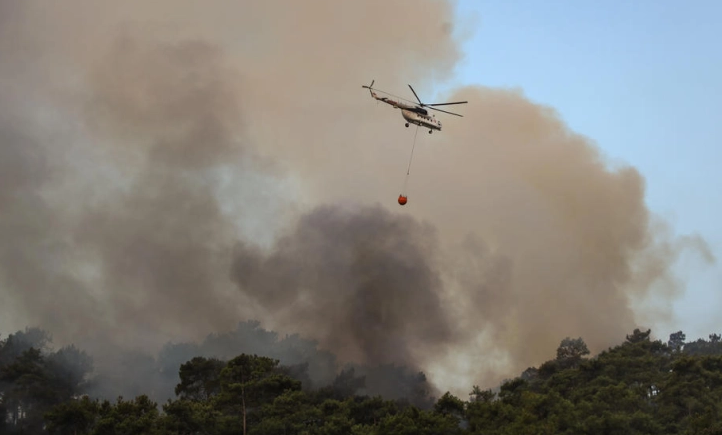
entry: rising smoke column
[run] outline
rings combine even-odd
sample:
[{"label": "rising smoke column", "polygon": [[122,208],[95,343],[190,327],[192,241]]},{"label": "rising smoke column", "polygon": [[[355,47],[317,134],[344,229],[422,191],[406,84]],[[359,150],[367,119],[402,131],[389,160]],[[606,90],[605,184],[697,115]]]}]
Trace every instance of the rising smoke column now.
[{"label": "rising smoke column", "polygon": [[[433,370],[442,384],[466,390],[474,383],[492,383],[551,356],[561,337],[582,335],[593,350],[616,342],[639,322],[630,302],[662,281],[671,300],[678,289],[668,273],[677,252],[675,241],[657,232],[644,202],[644,181],[634,168],[610,168],[589,140],[569,132],[553,112],[513,92],[472,87],[438,100],[469,99],[462,119],[444,117],[444,132],[419,141],[412,170],[410,204],[400,214],[394,201],[403,180],[412,133],[395,110],[375,105],[359,86],[375,78],[378,87],[401,95],[410,82],[426,101],[435,81],[447,80],[460,57],[451,6],[443,2],[260,2],[238,5],[222,2],[127,2],[108,4],[80,0],[60,3],[0,1],[0,291],[3,329],[15,330],[29,324],[49,328],[57,340],[92,345],[90,350],[151,351],[170,339],[196,339],[261,314],[263,323],[316,335],[334,352],[373,363],[398,359],[414,367]],[[255,247],[259,240],[271,238],[282,223],[288,229],[269,247]],[[459,372],[459,379],[442,378],[444,372]]]},{"label": "rising smoke column", "polygon": [[438,255],[438,243],[434,229],[409,217],[395,215],[378,206],[350,210],[332,206],[321,206],[300,218],[292,232],[279,238],[275,249],[267,258],[258,250],[241,244],[237,247],[234,261],[233,276],[245,293],[250,294],[271,312],[290,323],[284,329],[294,329],[318,339],[335,352],[345,361],[363,364],[403,364],[415,366],[418,352],[443,344],[452,338],[454,326],[444,309],[440,295],[443,289],[434,256]]},{"label": "rising smoke column", "polygon": [[[447,240],[462,241],[448,257],[448,280],[463,307],[458,313],[470,340],[495,357],[483,368],[469,368],[480,372],[497,370],[493,361],[500,353],[505,364],[499,371],[514,367],[515,373],[553,357],[556,346],[565,336],[582,336],[594,353],[616,343],[637,326],[650,326],[645,310],[633,311],[634,302],[650,297],[663,301],[650,320],[658,325],[671,320],[671,301],[682,291],[670,268],[684,248],[701,253],[703,261],[714,261],[703,240],[696,237],[675,238],[663,228],[644,202],[644,179],[634,167],[608,161],[591,140],[569,130],[553,109],[528,101],[520,92],[476,87],[456,90],[448,99],[469,98],[466,120],[450,119],[444,148],[424,170],[426,176],[419,182],[419,200],[431,204],[422,211],[427,220],[438,223]],[[443,185],[429,176],[431,172],[444,175]],[[474,331],[484,330],[483,338]]]}]

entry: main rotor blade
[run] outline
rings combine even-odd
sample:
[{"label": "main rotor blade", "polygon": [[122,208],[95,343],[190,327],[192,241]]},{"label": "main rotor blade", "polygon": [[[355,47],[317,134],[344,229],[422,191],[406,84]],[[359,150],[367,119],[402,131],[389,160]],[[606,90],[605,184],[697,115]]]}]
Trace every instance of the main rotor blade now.
[{"label": "main rotor blade", "polygon": [[440,103],[430,104],[423,104],[426,106],[437,106],[450,105],[461,104],[465,104],[469,102],[467,101],[461,101],[459,102]]},{"label": "main rotor blade", "polygon": [[423,104],[414,90],[409,83],[409,88],[410,88],[417,99],[419,103],[419,104],[423,105]]},{"label": "main rotor blade", "polygon": [[456,113],[445,111],[446,110],[438,109],[433,107],[429,107],[429,109],[435,110],[441,112],[453,115],[461,117],[464,117],[461,115]]}]

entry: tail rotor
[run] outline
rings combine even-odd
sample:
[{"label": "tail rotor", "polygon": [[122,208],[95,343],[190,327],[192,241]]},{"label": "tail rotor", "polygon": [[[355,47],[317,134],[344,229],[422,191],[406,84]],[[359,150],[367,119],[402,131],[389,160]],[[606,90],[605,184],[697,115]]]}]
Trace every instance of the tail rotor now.
[{"label": "tail rotor", "polygon": [[372,79],[372,81],[370,85],[366,86],[367,85],[362,85],[362,88],[365,88],[371,90],[375,81],[375,79]]}]

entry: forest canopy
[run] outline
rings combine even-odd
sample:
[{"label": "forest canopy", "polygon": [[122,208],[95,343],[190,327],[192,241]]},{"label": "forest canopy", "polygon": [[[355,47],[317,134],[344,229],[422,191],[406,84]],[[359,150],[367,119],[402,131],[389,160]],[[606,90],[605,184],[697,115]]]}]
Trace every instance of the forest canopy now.
[{"label": "forest canopy", "polygon": [[[274,333],[260,329],[257,323],[247,322],[232,334],[209,336],[202,345],[168,344],[154,365],[134,367],[140,372],[155,372],[156,381],[143,384],[149,390],[131,396],[111,395],[107,387],[99,388],[104,379],[96,376],[92,357],[71,344],[54,351],[49,332],[32,327],[0,339],[0,433],[103,434],[408,434],[605,433],[722,433],[722,338],[717,334],[688,343],[682,330],[670,335],[668,342],[650,339],[651,331],[636,329],[619,344],[592,357],[582,337],[561,339],[554,358],[505,381],[497,388],[470,387],[469,397],[457,397],[448,392],[436,396],[423,373],[412,373],[402,367],[345,366],[325,374],[326,383],[312,380],[325,378],[316,373],[323,364],[332,371],[333,355],[316,351],[312,342],[305,342],[294,336],[279,340]],[[221,340],[227,344],[241,337],[254,349],[251,338],[265,337],[268,356],[246,351],[232,356],[209,350]],[[279,349],[291,342],[307,345],[305,362],[300,354],[283,362],[274,355],[290,354]],[[388,383],[386,391],[369,394],[367,383]],[[170,376],[170,360],[196,352],[177,365]],[[172,397],[157,400],[165,394],[159,386],[173,384]],[[202,356],[213,352],[221,356]]]}]

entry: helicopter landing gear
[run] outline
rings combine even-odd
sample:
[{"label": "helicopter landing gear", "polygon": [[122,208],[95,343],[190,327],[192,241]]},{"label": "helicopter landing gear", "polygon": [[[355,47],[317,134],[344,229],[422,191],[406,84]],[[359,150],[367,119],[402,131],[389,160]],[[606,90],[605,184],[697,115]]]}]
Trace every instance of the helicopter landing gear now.
[{"label": "helicopter landing gear", "polygon": [[405,125],[408,129],[409,126],[409,123],[405,123]]},{"label": "helicopter landing gear", "polygon": [[429,130],[429,134],[432,134],[432,130]]}]

